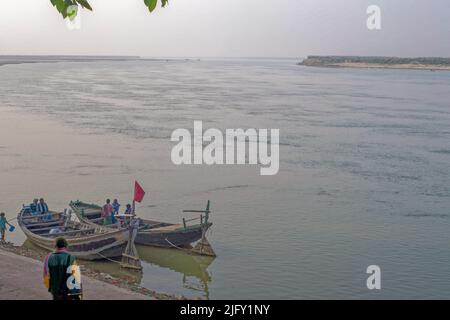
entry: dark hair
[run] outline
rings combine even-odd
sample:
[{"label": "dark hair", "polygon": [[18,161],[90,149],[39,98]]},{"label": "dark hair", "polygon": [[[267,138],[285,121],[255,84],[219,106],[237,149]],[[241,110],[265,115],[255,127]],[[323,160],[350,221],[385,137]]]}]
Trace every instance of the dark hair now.
[{"label": "dark hair", "polygon": [[108,199],[107,198],[106,203],[110,203],[110,199]]},{"label": "dark hair", "polygon": [[65,238],[61,237],[60,237],[56,239],[56,246],[58,249],[67,248],[68,244]]}]

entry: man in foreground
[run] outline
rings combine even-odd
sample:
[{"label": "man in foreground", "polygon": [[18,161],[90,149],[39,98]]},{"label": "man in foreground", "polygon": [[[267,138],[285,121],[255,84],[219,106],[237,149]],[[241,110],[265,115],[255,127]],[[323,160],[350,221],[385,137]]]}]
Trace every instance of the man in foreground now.
[{"label": "man in foreground", "polygon": [[76,263],[76,258],[67,252],[67,241],[63,238],[58,238],[56,241],[56,251],[47,256],[44,262],[44,284],[52,295],[54,300],[82,300],[82,293],[81,276],[79,267]]}]

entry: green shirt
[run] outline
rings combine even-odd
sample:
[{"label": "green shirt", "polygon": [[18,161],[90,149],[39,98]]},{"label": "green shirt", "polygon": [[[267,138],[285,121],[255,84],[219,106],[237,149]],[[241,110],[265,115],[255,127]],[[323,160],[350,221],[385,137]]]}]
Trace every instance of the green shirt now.
[{"label": "green shirt", "polygon": [[68,268],[75,263],[75,257],[64,251],[60,252],[56,252],[49,255],[46,264],[47,270],[50,280],[49,292],[56,296],[69,294],[69,290],[67,286],[67,280],[71,274],[68,272]]}]

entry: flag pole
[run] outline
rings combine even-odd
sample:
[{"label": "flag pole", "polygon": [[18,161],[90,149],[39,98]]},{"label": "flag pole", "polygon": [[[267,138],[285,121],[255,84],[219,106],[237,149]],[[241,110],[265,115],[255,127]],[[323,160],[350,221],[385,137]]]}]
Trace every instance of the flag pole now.
[{"label": "flag pole", "polygon": [[142,203],[141,202],[145,196],[145,192],[136,180],[135,182],[134,195],[133,202],[133,206],[132,211],[133,209],[133,214],[135,214],[135,210],[136,202]]},{"label": "flag pole", "polygon": [[136,185],[137,181],[135,181],[134,189],[133,194],[132,210],[132,214],[135,215],[135,208],[136,204],[135,206],[136,198]]},{"label": "flag pole", "polygon": [[[122,259],[121,266],[125,268],[129,268],[137,270],[142,270],[142,267],[137,250],[135,246],[135,239],[137,235],[139,228],[139,220],[134,217],[130,217],[130,222],[128,227],[129,229],[129,237],[127,245],[125,251],[122,255]],[[132,205],[132,213],[135,217],[135,203],[137,198],[136,195],[136,187],[137,181],[135,181],[135,187],[133,200]],[[139,202],[139,197],[138,200]]]}]

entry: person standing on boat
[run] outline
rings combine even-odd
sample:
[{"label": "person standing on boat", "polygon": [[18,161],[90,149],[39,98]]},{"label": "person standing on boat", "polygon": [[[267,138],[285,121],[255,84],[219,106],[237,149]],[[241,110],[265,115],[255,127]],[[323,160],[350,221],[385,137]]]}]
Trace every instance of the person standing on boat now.
[{"label": "person standing on boat", "polygon": [[112,224],[111,223],[111,218],[113,210],[110,199],[107,199],[105,204],[102,209],[102,216],[104,220],[104,225]]},{"label": "person standing on boat", "polygon": [[38,203],[38,199],[34,199],[32,203],[30,205],[30,209],[31,215],[37,215],[37,209]]},{"label": "person standing on boat", "polygon": [[7,220],[6,221],[5,213],[1,212],[3,213],[0,213],[0,232],[1,238],[0,242],[5,242],[6,225],[10,225],[9,226],[12,227],[11,224],[9,224]]},{"label": "person standing on boat", "polygon": [[39,201],[39,202],[37,205],[37,209],[36,211],[38,215],[43,215],[47,214],[46,216],[42,216],[43,219],[45,220],[49,220],[51,219],[51,215],[48,215],[49,211],[48,205],[46,203],[42,197]]},{"label": "person standing on boat", "polygon": [[112,205],[112,213],[111,218],[112,224],[114,224],[116,223],[116,219],[115,217],[119,214],[119,210],[121,205],[119,204],[117,199],[114,199]]},{"label": "person standing on boat", "polygon": [[126,207],[126,211],[125,209],[124,215],[132,215],[133,213],[133,212],[131,204],[127,204]]},{"label": "person standing on boat", "polygon": [[123,225],[126,226],[128,225],[130,221],[130,217],[133,213],[133,210],[131,204],[127,204],[124,213],[123,221]]},{"label": "person standing on boat", "polygon": [[45,258],[44,263],[44,284],[53,297],[53,300],[82,300],[82,294],[81,275],[79,266],[77,265],[75,257],[67,252],[67,241],[61,237],[56,239],[56,250]]}]

